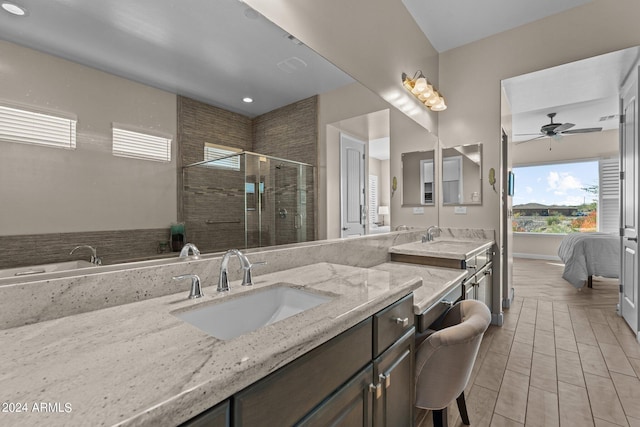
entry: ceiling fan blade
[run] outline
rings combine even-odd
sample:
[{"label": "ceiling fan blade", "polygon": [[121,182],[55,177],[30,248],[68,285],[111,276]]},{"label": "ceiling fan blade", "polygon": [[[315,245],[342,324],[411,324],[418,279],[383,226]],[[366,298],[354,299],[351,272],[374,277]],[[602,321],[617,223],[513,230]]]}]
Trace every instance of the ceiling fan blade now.
[{"label": "ceiling fan blade", "polygon": [[514,136],[542,136],[542,134],[538,132],[539,133],[524,133],[514,134]]},{"label": "ceiling fan blade", "polygon": [[576,129],[564,131],[561,133],[566,134],[576,134],[583,133],[598,132],[602,131],[602,127],[598,127],[596,128],[586,128]]},{"label": "ceiling fan blade", "polygon": [[555,128],[554,131],[556,133],[560,133],[565,131],[575,126],[575,124],[571,123],[565,123]]},{"label": "ceiling fan blade", "polygon": [[515,146],[516,145],[532,141],[537,140],[542,138],[546,138],[546,135],[541,135],[535,138],[531,139],[530,139],[523,141],[514,141]]}]

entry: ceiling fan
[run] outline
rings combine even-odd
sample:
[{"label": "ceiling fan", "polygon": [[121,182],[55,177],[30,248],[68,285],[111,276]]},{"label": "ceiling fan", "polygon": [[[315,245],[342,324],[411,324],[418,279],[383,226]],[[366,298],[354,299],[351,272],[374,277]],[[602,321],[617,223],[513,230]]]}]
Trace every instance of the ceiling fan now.
[{"label": "ceiling fan", "polygon": [[547,116],[550,120],[550,123],[542,126],[539,133],[535,134],[517,134],[521,136],[528,135],[539,135],[536,137],[528,140],[516,142],[519,143],[527,142],[547,137],[558,138],[562,135],[567,134],[572,134],[596,132],[602,131],[602,127],[590,128],[571,129],[576,125],[572,123],[554,123],[553,120],[557,113],[548,113]]}]

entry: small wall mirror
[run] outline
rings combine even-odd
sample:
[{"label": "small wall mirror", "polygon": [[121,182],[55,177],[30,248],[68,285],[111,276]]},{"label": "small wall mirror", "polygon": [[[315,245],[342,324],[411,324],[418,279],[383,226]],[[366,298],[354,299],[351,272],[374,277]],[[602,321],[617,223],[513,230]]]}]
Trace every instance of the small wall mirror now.
[{"label": "small wall mirror", "polygon": [[402,174],[403,178],[402,183],[403,191],[402,206],[424,206],[435,205],[435,150],[422,151],[402,153]]},{"label": "small wall mirror", "polygon": [[482,143],[464,145],[442,149],[442,195],[443,205],[467,205],[482,204]]}]

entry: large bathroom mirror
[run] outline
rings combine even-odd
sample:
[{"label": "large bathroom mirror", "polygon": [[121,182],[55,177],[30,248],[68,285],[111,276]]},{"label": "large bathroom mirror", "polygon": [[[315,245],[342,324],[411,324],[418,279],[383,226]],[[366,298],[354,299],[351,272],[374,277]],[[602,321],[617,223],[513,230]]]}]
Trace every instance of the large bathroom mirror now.
[{"label": "large bathroom mirror", "polygon": [[[178,256],[168,245],[171,223],[186,222],[180,192],[186,185],[190,194],[212,191],[235,197],[235,193],[208,182],[183,181],[181,167],[203,160],[203,144],[215,144],[268,155],[262,165],[270,164],[273,181],[293,177],[306,183],[315,173],[291,172],[286,159],[317,166],[317,103],[313,97],[352,84],[354,79],[238,0],[196,1],[178,15],[171,0],[127,4],[114,0],[99,2],[37,3],[23,19],[0,13],[0,103],[73,120],[77,130],[73,148],[63,149],[1,141],[0,167],[2,211],[0,242],[11,256],[3,257],[0,268],[89,259],[91,253],[87,248],[70,255],[73,247],[90,243],[105,264]],[[187,224],[186,240],[202,236],[221,245],[217,251],[241,246],[250,238],[275,243],[291,243],[290,235],[304,235],[313,240],[318,195],[311,191],[290,189],[286,181],[281,192],[270,189],[261,194],[264,206],[276,206],[274,211],[261,213],[277,225],[260,229],[240,242],[227,240],[224,231],[231,227],[246,228],[238,219],[212,215],[211,206],[194,206],[202,215],[201,230]],[[171,138],[171,161],[148,161],[112,155],[112,128],[122,125],[129,130]],[[203,132],[213,119],[223,122],[218,133]],[[282,134],[294,135],[297,141],[284,143],[276,138]],[[261,212],[248,207],[247,217]],[[309,213],[298,206],[314,207]],[[299,116],[312,117],[304,124]],[[246,174],[260,176],[247,168]],[[251,137],[257,143],[245,145]],[[280,231],[280,224],[290,228]]]},{"label": "large bathroom mirror", "polygon": [[441,175],[442,201],[443,205],[478,205],[482,203],[482,143],[477,143],[446,148],[442,148],[441,153]]},{"label": "large bathroom mirror", "polygon": [[435,150],[430,150],[426,151],[421,151],[402,153],[402,207],[435,206],[435,190],[436,186],[435,179],[436,175]]}]

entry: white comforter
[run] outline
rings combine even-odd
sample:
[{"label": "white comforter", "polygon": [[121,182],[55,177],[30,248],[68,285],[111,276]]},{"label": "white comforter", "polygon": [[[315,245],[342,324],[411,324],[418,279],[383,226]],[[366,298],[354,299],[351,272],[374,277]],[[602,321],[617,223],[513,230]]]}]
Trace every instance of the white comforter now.
[{"label": "white comforter", "polygon": [[576,233],[567,235],[562,241],[558,250],[558,255],[565,264],[564,272],[562,277],[577,288],[581,288],[589,277],[593,275],[610,278],[618,278],[620,273],[620,239],[617,235],[605,233]]}]

